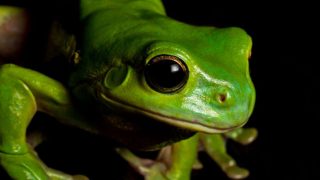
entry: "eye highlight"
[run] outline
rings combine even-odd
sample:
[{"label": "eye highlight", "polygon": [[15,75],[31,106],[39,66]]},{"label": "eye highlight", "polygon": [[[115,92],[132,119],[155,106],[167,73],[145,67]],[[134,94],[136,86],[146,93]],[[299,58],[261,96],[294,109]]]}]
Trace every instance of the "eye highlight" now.
[{"label": "eye highlight", "polygon": [[188,79],[189,73],[188,69],[185,63],[179,58],[175,56],[167,55],[160,55],[158,56],[157,56],[152,59],[146,64],[144,72],[146,81],[149,86],[156,91],[163,93],[172,93],[177,91],[183,88],[183,87],[186,83]]}]

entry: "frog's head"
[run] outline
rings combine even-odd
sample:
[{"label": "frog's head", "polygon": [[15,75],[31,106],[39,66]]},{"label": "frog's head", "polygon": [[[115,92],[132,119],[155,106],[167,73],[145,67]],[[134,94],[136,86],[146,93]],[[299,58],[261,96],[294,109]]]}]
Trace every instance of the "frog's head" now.
[{"label": "frog's head", "polygon": [[[225,132],[243,126],[247,121],[253,110],[255,98],[255,90],[250,78],[248,60],[251,50],[251,38],[242,30],[238,28],[229,28],[221,29],[181,25],[159,30],[145,27],[140,31],[144,33],[136,33],[135,38],[141,34],[140,38],[128,40],[124,50],[120,50],[114,57],[116,63],[109,67],[98,82],[99,86],[96,91],[96,97],[107,107],[115,110],[119,109],[123,110],[117,118],[123,114],[137,114],[143,117],[141,121],[158,122],[194,132],[215,133]],[[129,115],[125,121],[129,122],[136,117]],[[163,134],[168,133],[164,128],[159,132]],[[140,123],[138,118],[134,124]],[[145,33],[154,31],[158,33]],[[149,134],[145,136],[153,136]]]}]

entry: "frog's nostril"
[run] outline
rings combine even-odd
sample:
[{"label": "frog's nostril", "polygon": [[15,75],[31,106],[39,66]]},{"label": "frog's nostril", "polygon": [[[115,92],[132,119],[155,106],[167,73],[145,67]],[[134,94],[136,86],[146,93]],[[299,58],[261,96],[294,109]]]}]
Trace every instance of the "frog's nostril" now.
[{"label": "frog's nostril", "polygon": [[226,101],[227,95],[225,94],[219,94],[218,97],[219,102],[224,103]]},{"label": "frog's nostril", "polygon": [[228,94],[226,93],[221,93],[217,94],[217,98],[216,96],[218,102],[221,104],[223,104],[227,101],[228,97]]},{"label": "frog's nostril", "polygon": [[228,105],[230,105],[231,101],[230,100],[232,99],[231,94],[231,89],[227,87],[223,86],[222,86],[215,89],[214,96],[216,104],[223,105],[223,106]]}]

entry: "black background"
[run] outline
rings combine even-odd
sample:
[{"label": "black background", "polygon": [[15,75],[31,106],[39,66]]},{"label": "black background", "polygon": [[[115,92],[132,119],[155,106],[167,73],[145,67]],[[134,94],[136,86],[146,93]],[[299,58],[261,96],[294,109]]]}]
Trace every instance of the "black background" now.
[{"label": "black background", "polygon": [[[319,74],[316,63],[319,58],[315,55],[319,35],[316,34],[316,26],[320,24],[316,20],[316,12],[308,1],[287,2],[283,1],[261,1],[257,2],[228,0],[224,1],[200,1],[188,2],[175,0],[166,2],[168,14],[177,19],[194,24],[218,26],[218,27],[237,26],[244,28],[253,38],[252,56],[250,63],[251,75],[257,91],[257,98],[255,110],[247,126],[256,127],[259,131],[258,140],[248,147],[242,147],[233,143],[229,143],[229,151],[241,164],[251,170],[251,176],[247,179],[320,179],[319,168],[318,128],[319,117],[315,114],[319,107]],[[204,174],[208,177],[200,176],[204,179],[227,179],[213,170],[207,170]]]},{"label": "black background", "polygon": [[[319,79],[318,67],[315,63],[319,58],[313,54],[317,53],[318,41],[317,26],[315,6],[306,1],[302,2],[279,2],[274,0],[262,2],[255,2],[230,0],[218,1],[204,1],[164,0],[168,15],[178,20],[192,24],[222,27],[235,26],[242,27],[252,36],[253,42],[252,56],[250,60],[251,75],[257,91],[257,98],[255,110],[247,126],[259,129],[259,137],[254,143],[248,146],[242,146],[232,142],[228,142],[228,149],[231,155],[237,160],[240,165],[249,169],[251,173],[249,179],[320,179],[319,167],[318,126],[319,117],[316,112],[319,108],[319,90],[317,86]],[[83,173],[88,175],[93,179],[121,179],[127,170],[125,161],[120,158],[105,144],[103,140],[78,131],[57,127],[53,140],[38,147],[39,154],[49,166],[72,173]],[[201,154],[200,158],[204,161],[206,169],[194,172],[193,179],[228,179],[206,155]],[[56,123],[50,122],[53,128]],[[62,132],[68,132],[67,136]]]}]

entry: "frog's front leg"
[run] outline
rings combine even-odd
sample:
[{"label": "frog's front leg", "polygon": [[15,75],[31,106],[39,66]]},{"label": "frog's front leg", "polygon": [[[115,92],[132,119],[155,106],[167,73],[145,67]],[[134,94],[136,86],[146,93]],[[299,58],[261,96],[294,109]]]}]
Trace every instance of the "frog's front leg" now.
[{"label": "frog's front leg", "polygon": [[0,164],[6,171],[11,178],[19,180],[30,179],[36,179],[40,180],[49,179],[71,179],[73,177],[50,169],[43,164],[26,142],[26,129],[37,110],[42,111],[55,116],[55,117],[74,116],[77,117],[72,108],[71,109],[70,99],[66,90],[60,83],[37,72],[11,64],[7,64],[0,67]]},{"label": "frog's front leg", "polygon": [[234,179],[241,179],[245,178],[249,175],[249,171],[243,168],[239,167],[234,159],[227,153],[226,146],[226,142],[224,137],[222,136],[225,136],[234,140],[235,141],[240,143],[244,145],[251,143],[257,136],[257,130],[254,128],[240,128],[233,131],[223,134],[205,134],[201,133],[200,136],[200,140],[209,156],[216,162],[227,175],[229,178]]}]

